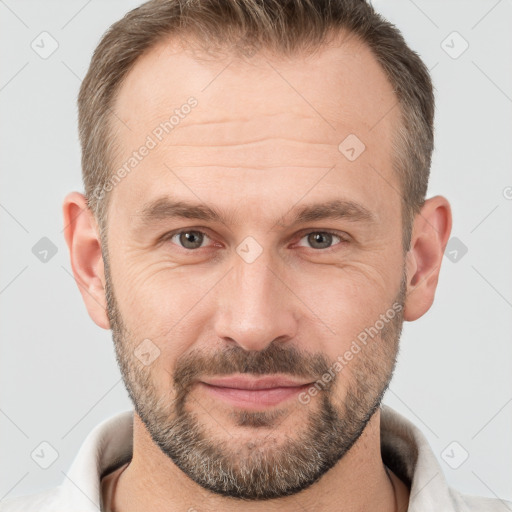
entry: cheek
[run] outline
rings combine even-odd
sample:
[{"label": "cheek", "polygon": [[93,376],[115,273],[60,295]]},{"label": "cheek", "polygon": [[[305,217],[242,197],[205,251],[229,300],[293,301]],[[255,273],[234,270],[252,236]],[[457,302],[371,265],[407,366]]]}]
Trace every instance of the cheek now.
[{"label": "cheek", "polygon": [[364,328],[367,321],[374,322],[389,306],[397,286],[395,276],[387,274],[381,269],[373,265],[358,262],[336,267],[323,268],[315,272],[311,272],[295,280],[298,297],[304,297],[305,301],[318,316],[336,332],[336,336],[340,337],[349,332],[353,333],[354,328]]},{"label": "cheek", "polygon": [[[369,364],[376,357],[387,357],[377,349],[381,346],[379,326],[382,322],[381,315],[386,314],[395,298],[398,285],[398,275],[387,274],[373,266],[357,263],[309,276],[301,281],[301,287],[298,294],[317,316],[309,314],[311,331],[307,338],[317,344],[310,350],[323,352],[332,370],[338,377],[338,393],[342,393],[355,378],[352,372],[366,360]],[[373,339],[368,333],[375,333],[376,324],[378,331]],[[335,366],[337,361],[341,363]]]},{"label": "cheek", "polygon": [[198,337],[198,333],[205,324],[205,319],[201,317],[208,293],[222,277],[223,273],[212,269],[202,271],[191,266],[172,268],[167,263],[151,262],[148,258],[143,261],[117,262],[116,273],[113,277],[116,297],[121,315],[133,338],[143,340],[147,338],[153,341],[172,358],[187,348]]},{"label": "cheek", "polygon": [[[125,248],[112,264],[112,275],[118,307],[135,343],[149,338],[165,352],[165,359],[172,360],[192,347],[211,326],[218,308],[218,298],[224,294],[228,297],[237,297],[236,293],[227,288],[233,280],[227,279],[219,286],[230,265],[194,264],[177,266]],[[338,264],[315,264],[306,262],[294,268],[283,264],[279,269],[279,275],[287,286],[275,286],[275,292],[282,294],[279,301],[283,310],[294,311],[300,319],[301,330],[312,332],[304,337],[317,339],[309,350],[324,352],[329,359],[334,360],[364,328],[374,324],[375,320],[387,309],[394,295],[397,277],[385,269],[390,268],[385,263],[385,255],[375,249],[372,253],[372,263],[367,262],[368,254]]]}]

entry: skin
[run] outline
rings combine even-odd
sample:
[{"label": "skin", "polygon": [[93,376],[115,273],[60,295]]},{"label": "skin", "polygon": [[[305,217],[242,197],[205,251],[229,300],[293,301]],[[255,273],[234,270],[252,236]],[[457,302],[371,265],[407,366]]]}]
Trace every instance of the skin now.
[{"label": "skin", "polygon": [[[391,138],[399,113],[391,85],[368,49],[351,38],[322,48],[315,56],[283,59],[262,50],[246,60],[193,55],[167,39],[139,59],[120,89],[114,108],[118,122],[114,122],[117,143],[116,170],[157,126],[192,95],[199,105],[112,190],[108,212],[108,261],[116,305],[125,328],[118,343],[125,343],[125,359],[143,339],[150,339],[161,350],[158,359],[144,370],[130,358],[130,368],[148,376],[153,397],[170,397],[172,373],[180,359],[191,353],[214,354],[231,347],[259,353],[274,344],[324,356],[326,361],[334,362],[366,326],[372,326],[397,297],[404,272],[406,281],[403,320],[414,321],[426,313],[433,302],[443,255],[452,225],[450,205],[442,195],[428,199],[414,221],[410,251],[403,255],[399,183],[392,166]],[[343,511],[395,510],[394,494],[380,454],[380,412],[378,408],[348,452],[315,483],[295,495],[264,501],[247,501],[242,504],[246,511],[301,510]],[[186,476],[154,442],[142,419],[135,413],[133,459],[118,481],[115,504],[116,510],[240,510],[241,501],[210,492]],[[63,213],[73,272],[92,320],[105,330],[112,327],[107,305],[105,267],[97,223],[80,192],[71,192],[64,201]],[[233,409],[196,387],[190,391],[187,407],[215,440],[223,440],[243,452],[252,441],[263,450],[270,431],[275,448],[290,439],[300,441],[304,422],[321,407],[321,392],[306,407],[294,401],[274,407],[284,413],[271,429],[238,426]],[[349,363],[331,387],[332,403],[341,411],[359,371],[376,385],[391,377],[397,346],[381,339]],[[204,203],[226,214],[225,223],[170,218],[144,225],[141,214],[142,206],[163,196]],[[293,207],[342,197],[365,206],[377,219],[373,224],[341,219],[291,224]],[[207,234],[202,248],[192,253],[180,246],[177,237],[160,244],[156,240],[166,233],[194,228]],[[314,249],[305,235],[327,230],[350,236],[347,243],[334,238],[331,249]],[[352,163],[337,148],[348,134],[356,134],[367,149]],[[264,251],[253,263],[246,263],[235,250],[247,236],[253,237]],[[410,491],[392,474],[400,510],[406,510]],[[378,382],[363,362],[382,361],[383,371]]]}]

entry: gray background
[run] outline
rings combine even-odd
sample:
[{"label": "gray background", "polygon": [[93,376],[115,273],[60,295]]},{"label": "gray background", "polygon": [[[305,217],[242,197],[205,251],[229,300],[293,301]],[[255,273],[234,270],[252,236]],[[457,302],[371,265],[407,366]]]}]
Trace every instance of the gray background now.
[{"label": "gray background", "polygon": [[[1,255],[0,274],[0,499],[34,492],[59,484],[88,432],[99,422],[131,406],[116,365],[110,333],[97,327],[89,318],[73,278],[62,232],[61,203],[68,190],[81,190],[80,156],[76,124],[76,95],[98,39],[110,24],[139,3],[134,1],[0,1],[0,53],[1,157],[0,190]],[[404,326],[398,368],[384,401],[412,420],[426,434],[450,484],[465,493],[512,499],[512,175],[511,171],[512,119],[512,5],[511,1],[384,0],[373,2],[377,9],[396,25],[430,68],[437,92],[436,142],[429,195],[443,194],[451,201],[454,219],[450,249],[458,252],[444,258],[435,304],[423,318]],[[30,456],[43,440],[51,444],[60,455],[48,469],[41,469]],[[44,236],[51,240],[57,252],[41,262],[32,249]],[[59,43],[56,52],[44,59],[30,47],[33,41],[49,51],[52,41],[40,33],[46,31]],[[463,460],[464,450],[470,455],[456,470],[452,468]],[[459,55],[466,41],[470,47]]]}]

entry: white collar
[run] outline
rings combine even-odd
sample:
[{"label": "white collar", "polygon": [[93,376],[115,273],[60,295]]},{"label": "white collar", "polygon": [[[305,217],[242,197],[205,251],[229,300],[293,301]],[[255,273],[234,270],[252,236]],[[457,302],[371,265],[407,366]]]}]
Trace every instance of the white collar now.
[{"label": "white collar", "polygon": [[[506,505],[512,510],[512,503],[497,499],[492,499],[462,495],[448,486],[439,463],[423,433],[410,421],[389,406],[381,405],[381,451],[384,463],[411,488],[408,512],[467,512],[481,510],[488,512],[503,510]],[[0,512],[13,512],[17,510],[45,512],[62,511],[98,512],[100,508],[100,487],[101,477],[131,458],[133,442],[133,411],[129,410],[118,414],[98,424],[87,436],[63,481],[58,487],[33,495],[7,500],[0,504]]]}]

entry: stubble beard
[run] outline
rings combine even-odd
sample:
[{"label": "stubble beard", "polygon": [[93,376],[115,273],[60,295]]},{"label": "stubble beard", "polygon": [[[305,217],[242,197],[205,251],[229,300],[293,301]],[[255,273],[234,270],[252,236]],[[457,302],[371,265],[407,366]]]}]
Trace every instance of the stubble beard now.
[{"label": "stubble beard", "polygon": [[[228,428],[225,414],[209,426],[201,422],[193,409],[202,410],[190,393],[199,377],[246,373],[262,375],[280,373],[319,380],[333,366],[323,354],[304,353],[293,347],[272,343],[265,350],[248,352],[237,345],[213,354],[191,352],[178,359],[173,372],[169,372],[169,389],[160,392],[155,386],[152,376],[153,366],[144,366],[133,354],[138,341],[131,336],[121,315],[114,294],[107,260],[105,270],[108,312],[118,362],[126,388],[137,413],[154,442],[169,459],[198,485],[216,494],[246,500],[269,500],[295,494],[309,487],[337,463],[356,442],[379,407],[393,375],[403,321],[403,306],[405,301],[405,278],[395,300],[402,308],[382,329],[379,336],[368,343],[341,372],[332,379],[308,405],[296,404],[289,410],[276,408],[259,412],[237,409],[230,411]],[[296,427],[292,436],[286,435],[279,427],[291,413],[297,416]],[[336,399],[337,383],[343,373],[347,377],[345,394],[342,400]],[[240,428],[244,429],[243,439],[237,436]],[[218,426],[220,422],[228,432]]]}]

